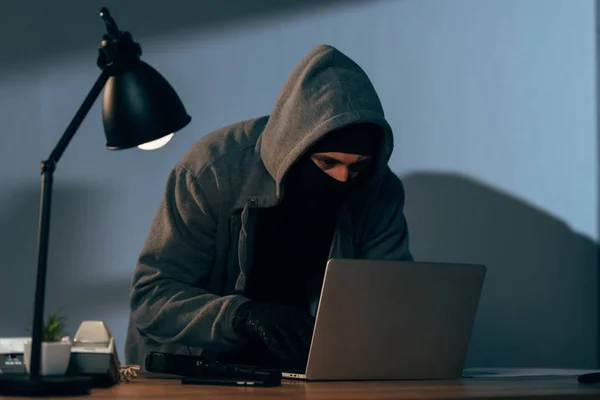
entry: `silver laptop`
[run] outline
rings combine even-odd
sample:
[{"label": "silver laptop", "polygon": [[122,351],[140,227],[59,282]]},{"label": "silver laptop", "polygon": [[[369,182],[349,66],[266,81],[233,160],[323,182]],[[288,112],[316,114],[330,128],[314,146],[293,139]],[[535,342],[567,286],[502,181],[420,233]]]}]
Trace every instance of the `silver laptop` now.
[{"label": "silver laptop", "polygon": [[282,373],[284,378],[312,380],[405,380],[428,379],[457,379],[461,376],[486,272],[486,266],[480,265],[332,259],[327,264],[306,371],[290,371]]}]

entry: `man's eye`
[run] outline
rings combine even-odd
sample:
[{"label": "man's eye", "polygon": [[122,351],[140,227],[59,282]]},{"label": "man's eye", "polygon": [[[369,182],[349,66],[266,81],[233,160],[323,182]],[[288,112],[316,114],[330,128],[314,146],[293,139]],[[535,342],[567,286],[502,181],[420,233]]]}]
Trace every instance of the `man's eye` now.
[{"label": "man's eye", "polygon": [[328,168],[327,169],[335,167],[338,163],[336,160],[320,160],[320,162],[324,168]]},{"label": "man's eye", "polygon": [[355,173],[360,172],[365,169],[368,165],[370,160],[365,160],[353,164],[350,166],[350,170]]}]

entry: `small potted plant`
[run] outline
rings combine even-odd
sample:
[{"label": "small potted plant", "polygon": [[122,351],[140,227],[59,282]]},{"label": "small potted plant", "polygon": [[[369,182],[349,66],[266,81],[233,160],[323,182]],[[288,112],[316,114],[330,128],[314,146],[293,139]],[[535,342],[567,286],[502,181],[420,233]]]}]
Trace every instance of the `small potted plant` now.
[{"label": "small potted plant", "polygon": [[[45,376],[50,376],[63,375],[66,373],[70,359],[72,344],[70,338],[64,336],[65,318],[59,312],[55,312],[48,317],[47,321],[43,323],[42,332],[41,355],[40,375]],[[24,359],[27,370],[29,373],[31,354],[31,340],[24,343]]]}]

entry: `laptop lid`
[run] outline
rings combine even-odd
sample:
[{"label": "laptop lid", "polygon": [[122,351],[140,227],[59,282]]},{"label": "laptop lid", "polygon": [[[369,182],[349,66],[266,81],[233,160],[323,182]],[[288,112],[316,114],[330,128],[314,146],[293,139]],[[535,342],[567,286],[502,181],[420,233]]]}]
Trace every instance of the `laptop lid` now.
[{"label": "laptop lid", "polygon": [[332,259],[327,264],[306,372],[306,380],[458,379],[461,375],[487,268],[481,265]]}]

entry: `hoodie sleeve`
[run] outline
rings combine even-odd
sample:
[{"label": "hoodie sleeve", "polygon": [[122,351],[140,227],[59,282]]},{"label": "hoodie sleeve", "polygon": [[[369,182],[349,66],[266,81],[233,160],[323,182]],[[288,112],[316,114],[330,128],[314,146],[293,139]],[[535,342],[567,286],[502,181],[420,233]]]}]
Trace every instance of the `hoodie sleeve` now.
[{"label": "hoodie sleeve", "polygon": [[405,195],[403,184],[390,170],[379,191],[378,199],[371,204],[371,210],[377,211],[369,213],[366,234],[363,238],[359,251],[359,258],[365,259],[399,261],[414,261],[409,246],[409,236],[408,227],[404,213]]},{"label": "hoodie sleeve", "polygon": [[205,194],[198,184],[197,178],[184,168],[179,166],[173,169],[168,178],[165,191],[134,272],[130,301],[133,322],[142,334],[159,343],[177,343],[211,350],[224,351],[234,348],[242,342],[233,331],[232,326],[233,312],[247,299],[241,296],[220,296],[207,292],[202,286],[209,275],[214,264],[216,244],[216,220]]}]

